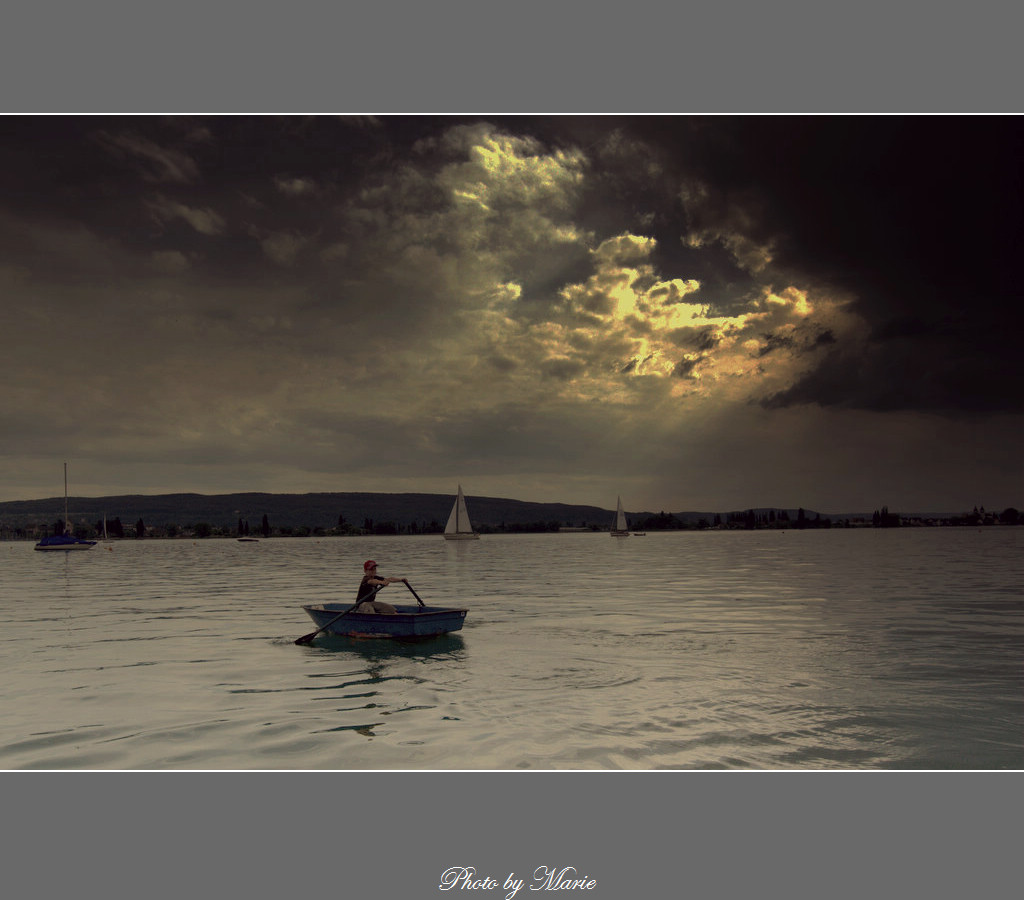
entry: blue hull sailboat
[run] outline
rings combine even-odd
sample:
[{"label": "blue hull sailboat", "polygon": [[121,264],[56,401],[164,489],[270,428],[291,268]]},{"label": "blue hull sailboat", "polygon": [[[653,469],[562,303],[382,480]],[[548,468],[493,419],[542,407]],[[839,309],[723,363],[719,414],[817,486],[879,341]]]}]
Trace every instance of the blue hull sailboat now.
[{"label": "blue hull sailboat", "polygon": [[65,534],[43,538],[35,545],[34,549],[40,551],[57,551],[88,550],[98,542],[94,541],[77,538],[70,534],[66,533]]},{"label": "blue hull sailboat", "polygon": [[42,538],[33,548],[38,551],[74,551],[90,549],[98,542],[77,538],[73,535],[71,524],[68,517],[67,470],[67,464],[65,461],[64,470],[65,494],[64,499],[64,534]]}]

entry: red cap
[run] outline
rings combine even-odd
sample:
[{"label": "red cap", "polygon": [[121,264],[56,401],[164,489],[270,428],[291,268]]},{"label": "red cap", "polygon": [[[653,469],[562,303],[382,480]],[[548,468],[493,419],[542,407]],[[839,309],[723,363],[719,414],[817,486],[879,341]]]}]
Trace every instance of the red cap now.
[{"label": "red cap", "polygon": [[376,566],[378,564],[373,560],[368,560],[364,562],[364,572]]}]

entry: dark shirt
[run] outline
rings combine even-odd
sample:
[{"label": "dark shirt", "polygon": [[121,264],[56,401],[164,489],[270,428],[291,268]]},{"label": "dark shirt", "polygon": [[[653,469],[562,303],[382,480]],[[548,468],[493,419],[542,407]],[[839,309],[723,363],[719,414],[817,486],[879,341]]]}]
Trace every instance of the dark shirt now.
[{"label": "dark shirt", "polygon": [[373,585],[368,583],[372,579],[381,580],[377,575],[364,575],[360,584],[357,594],[357,602],[362,602],[364,599],[372,601],[373,597],[367,595],[373,595],[377,587],[383,587],[383,585]]}]

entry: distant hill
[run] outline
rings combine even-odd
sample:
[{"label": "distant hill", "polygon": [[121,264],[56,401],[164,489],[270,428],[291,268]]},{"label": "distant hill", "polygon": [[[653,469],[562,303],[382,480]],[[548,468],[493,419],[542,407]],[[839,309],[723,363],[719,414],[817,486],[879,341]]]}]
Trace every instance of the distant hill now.
[{"label": "distant hill", "polygon": [[[189,493],[69,498],[69,514],[76,527],[92,528],[106,517],[109,523],[118,518],[123,526],[132,529],[140,518],[148,530],[162,530],[171,525],[187,530],[201,523],[233,534],[241,519],[254,532],[259,530],[265,515],[273,531],[330,530],[338,528],[380,530],[393,526],[400,532],[442,530],[455,497],[449,494],[348,492],[285,494],[252,492],[211,495]],[[615,512],[601,507],[556,503],[542,503],[469,495],[467,500],[474,527],[482,531],[523,530],[552,530],[561,527],[609,530]],[[759,522],[776,521],[798,522],[799,509],[762,508],[724,512],[685,511],[672,513],[643,511],[626,512],[632,529],[711,525],[717,522],[736,528],[752,515]],[[49,528],[63,516],[64,497],[35,500],[0,502],[0,529],[5,533],[22,529]],[[871,519],[871,513],[822,514],[811,510],[803,510],[806,521],[839,522]]]},{"label": "distant hill", "polygon": [[[265,514],[272,528],[337,528],[340,517],[347,524],[361,529],[368,520],[375,524],[391,523],[406,528],[413,524],[421,527],[436,526],[443,529],[455,497],[451,495],[410,493],[318,493],[298,494],[240,493],[213,495],[187,493],[158,495],[124,495],[93,498],[69,497],[69,517],[77,524],[92,525],[106,517],[108,521],[119,518],[124,525],[133,525],[140,519],[150,528],[175,524],[183,527],[205,522],[215,527],[235,529],[239,520],[247,521],[253,531],[259,528]],[[554,503],[536,503],[500,498],[469,496],[467,500],[474,527],[499,530],[503,525],[522,526],[538,523],[609,528],[614,512],[597,507]],[[10,528],[48,526],[63,516],[64,498],[0,502],[0,525]]]}]

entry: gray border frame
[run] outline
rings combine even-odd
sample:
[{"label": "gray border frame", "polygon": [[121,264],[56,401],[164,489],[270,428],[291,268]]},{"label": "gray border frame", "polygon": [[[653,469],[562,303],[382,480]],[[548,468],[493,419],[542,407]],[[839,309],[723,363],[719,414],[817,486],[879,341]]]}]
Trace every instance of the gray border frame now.
[{"label": "gray border frame", "polygon": [[[32,773],[4,775],[7,815],[5,881],[19,898],[86,892],[112,900],[200,897],[276,898],[303,895],[389,900],[440,897],[505,898],[504,881],[513,874],[526,882],[518,900],[533,896],[531,880],[537,867],[570,868],[596,882],[592,891],[560,892],[557,896],[646,900],[674,896],[709,900],[767,895],[807,900],[877,897],[926,897],[932,900],[1001,896],[1015,885],[1021,781],[1014,776],[947,773],[320,773]],[[469,867],[499,883],[493,890],[438,890],[444,871],[451,867]]]}]

